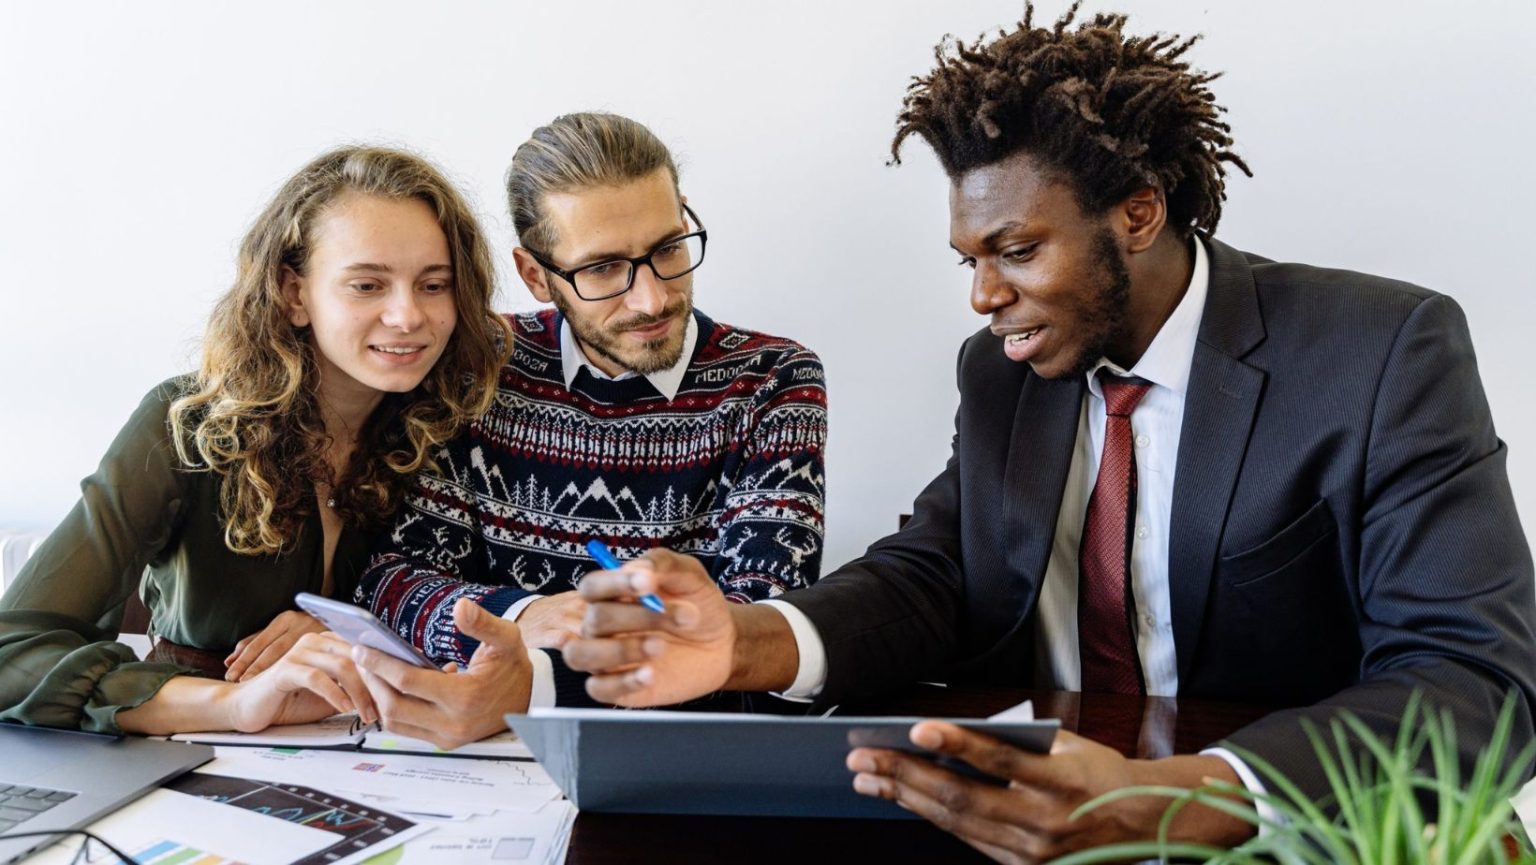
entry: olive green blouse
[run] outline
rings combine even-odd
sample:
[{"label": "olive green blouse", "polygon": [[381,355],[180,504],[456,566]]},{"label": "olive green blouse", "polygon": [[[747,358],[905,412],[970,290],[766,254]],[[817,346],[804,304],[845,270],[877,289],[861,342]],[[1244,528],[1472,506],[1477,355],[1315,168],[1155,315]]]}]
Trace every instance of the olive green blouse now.
[{"label": "olive green blouse", "polygon": [[[170,439],[167,408],[189,383],[186,377],[166,381],[149,392],[111,445],[95,473],[81,482],[81,498],[0,597],[0,720],[117,733],[116,712],[147,701],[169,677],[185,670],[171,664],[141,662],[127,646],[117,643],[126,599],[137,589],[151,615],[151,634],[194,648],[225,652],[293,605],[296,592],[321,592],[324,573],[323,534],[318,513],[310,514],[290,549],[276,555],[239,555],[226,548],[219,510],[219,475],[182,467]],[[332,569],[335,597],[349,598],[368,557],[367,533],[348,527],[339,538]]]}]

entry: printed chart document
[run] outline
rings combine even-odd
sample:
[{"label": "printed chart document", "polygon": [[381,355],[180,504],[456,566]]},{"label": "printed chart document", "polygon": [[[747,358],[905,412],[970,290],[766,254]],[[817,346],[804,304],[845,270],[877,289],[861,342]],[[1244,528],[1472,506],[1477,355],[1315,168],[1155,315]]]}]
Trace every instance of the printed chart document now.
[{"label": "printed chart document", "polygon": [[[89,829],[141,863],[175,862],[182,863],[277,865],[305,861],[336,843],[333,834],[311,827],[273,819],[254,812],[230,807],[172,790],[157,789],[91,825]],[[30,865],[67,865],[72,862],[117,864],[119,859],[97,843],[89,842],[85,855],[77,859],[83,839],[78,835],[47,848],[26,861]]]},{"label": "printed chart document", "polygon": [[[821,816],[917,819],[891,802],[856,795],[844,762],[850,748],[866,746],[925,753],[910,743],[909,730],[919,717],[818,717],[720,713],[551,708],[505,718],[576,807],[593,811],[763,816]],[[1019,706],[997,719],[945,719],[1029,750],[1047,753],[1059,728],[1058,720],[1034,720],[1027,707]]]},{"label": "printed chart document", "polygon": [[533,812],[560,796],[560,790],[537,763],[495,760],[454,760],[410,754],[379,754],[340,751],[275,749],[217,746],[215,759],[199,768],[200,773],[306,786],[336,794],[359,795],[383,804],[388,810],[451,816],[458,813],[478,814],[498,810]]},{"label": "printed chart document", "polygon": [[[186,774],[168,783],[167,788],[233,809],[239,809],[262,816],[270,821],[279,821],[320,830],[329,836],[329,846],[311,855],[293,860],[293,865],[346,865],[371,859],[429,831],[432,827],[345,797],[303,786],[195,773]],[[270,822],[262,826],[262,832],[274,828]]]},{"label": "printed chart document", "polygon": [[563,799],[549,803],[535,813],[513,813],[503,811],[458,822],[440,822],[432,834],[415,840],[406,848],[402,861],[405,865],[504,865],[556,865],[564,861],[577,811],[571,803]]}]

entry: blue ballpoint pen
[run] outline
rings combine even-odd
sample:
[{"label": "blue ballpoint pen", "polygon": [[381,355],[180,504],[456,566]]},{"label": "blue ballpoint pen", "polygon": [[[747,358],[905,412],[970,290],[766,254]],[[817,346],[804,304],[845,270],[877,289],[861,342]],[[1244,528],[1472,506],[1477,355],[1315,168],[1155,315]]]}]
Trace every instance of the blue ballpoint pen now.
[{"label": "blue ballpoint pen", "polygon": [[[601,540],[595,538],[587,541],[586,548],[590,555],[599,565],[608,570],[616,570],[622,565]],[[641,604],[651,611],[658,613],[665,613],[665,607],[660,598],[651,592],[640,596],[639,600]]]}]

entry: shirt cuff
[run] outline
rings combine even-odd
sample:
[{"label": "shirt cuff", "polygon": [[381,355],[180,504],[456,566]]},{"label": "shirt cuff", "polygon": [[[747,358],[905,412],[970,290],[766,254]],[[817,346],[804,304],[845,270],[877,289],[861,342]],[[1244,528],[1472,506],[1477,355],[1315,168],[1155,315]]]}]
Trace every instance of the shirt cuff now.
[{"label": "shirt cuff", "polygon": [[530,594],[512,603],[502,615],[502,618],[511,621],[516,621],[519,616],[528,605],[544,596],[537,594]]},{"label": "shirt cuff", "polygon": [[1267,800],[1267,789],[1254,771],[1243,761],[1232,752],[1222,747],[1211,747],[1200,752],[1201,755],[1216,756],[1227,762],[1239,777],[1245,787],[1254,797],[1254,805],[1261,820],[1258,830],[1259,837],[1263,837],[1269,832],[1272,825],[1282,825],[1286,819]]},{"label": "shirt cuff", "polygon": [[797,674],[790,688],[776,696],[792,701],[810,702],[821,693],[826,681],[826,657],[824,645],[815,626],[804,613],[794,606],[783,601],[767,600],[758,603],[775,609],[786,619],[792,633],[798,651],[799,665]]},{"label": "shirt cuff", "polygon": [[556,705],[556,692],[552,662],[544,650],[530,649],[527,652],[532,668],[532,682],[528,709],[539,708],[548,708]]}]

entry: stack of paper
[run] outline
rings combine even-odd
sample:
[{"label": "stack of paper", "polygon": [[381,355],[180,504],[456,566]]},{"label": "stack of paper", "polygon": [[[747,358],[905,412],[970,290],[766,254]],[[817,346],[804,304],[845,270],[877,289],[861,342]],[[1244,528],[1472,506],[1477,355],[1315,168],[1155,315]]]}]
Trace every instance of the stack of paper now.
[{"label": "stack of paper", "polygon": [[[527,745],[510,731],[446,752],[428,742],[361,724],[354,712],[307,724],[273,727],[257,733],[223,732],[180,734],[175,739],[215,745],[217,758],[171,786],[240,806],[261,808],[265,813],[297,821],[341,821],[353,829],[368,823],[373,814],[400,815],[394,818],[411,827],[401,861],[408,863],[460,863],[514,861],[536,865],[558,865],[565,858],[577,810],[533,759]],[[389,834],[401,826],[386,819],[368,829],[371,835]],[[352,816],[327,818],[307,804],[347,803],[327,813]],[[334,863],[340,850],[328,849],[324,855]],[[356,846],[369,840],[361,836],[347,839]],[[443,756],[480,758],[443,760]],[[334,832],[344,826],[321,825]]]},{"label": "stack of paper", "polygon": [[560,791],[540,766],[533,762],[490,760],[447,760],[429,756],[398,754],[366,754],[342,751],[241,748],[217,746],[215,759],[197,770],[202,773],[308,786],[334,793],[365,797],[393,811],[430,815],[452,819],[492,813],[499,810],[534,812],[560,796]]},{"label": "stack of paper", "polygon": [[508,861],[533,865],[560,865],[565,859],[577,810],[569,801],[562,799],[547,804],[538,811],[531,813],[500,811],[459,821],[438,821],[432,834],[412,841],[404,852],[403,865],[494,865]]}]

